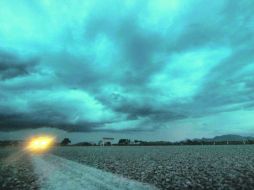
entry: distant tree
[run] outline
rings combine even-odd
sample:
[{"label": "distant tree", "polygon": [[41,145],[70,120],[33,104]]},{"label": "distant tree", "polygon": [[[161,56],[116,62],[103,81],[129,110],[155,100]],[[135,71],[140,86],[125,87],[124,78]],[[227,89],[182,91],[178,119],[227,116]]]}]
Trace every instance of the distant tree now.
[{"label": "distant tree", "polygon": [[80,142],[72,145],[73,146],[91,146],[94,145],[88,142]]},{"label": "distant tree", "polygon": [[60,143],[62,146],[66,146],[71,143],[71,140],[68,138],[64,138],[62,142]]},{"label": "distant tree", "polygon": [[120,145],[126,145],[130,144],[130,139],[120,139],[118,143]]},{"label": "distant tree", "polygon": [[138,140],[134,140],[134,144],[142,144],[143,142],[144,141]]},{"label": "distant tree", "polygon": [[105,142],[104,146],[111,146],[111,142]]}]

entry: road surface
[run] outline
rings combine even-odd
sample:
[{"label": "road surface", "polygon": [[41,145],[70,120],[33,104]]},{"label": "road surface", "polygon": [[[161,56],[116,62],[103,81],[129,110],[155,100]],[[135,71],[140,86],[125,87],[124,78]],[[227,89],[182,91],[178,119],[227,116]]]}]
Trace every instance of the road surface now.
[{"label": "road surface", "polygon": [[38,178],[39,185],[42,190],[75,190],[79,189],[96,190],[155,190],[156,188],[146,184],[124,178],[120,176],[91,167],[50,154],[45,155],[36,155],[32,156],[32,163],[34,167],[34,171]]}]

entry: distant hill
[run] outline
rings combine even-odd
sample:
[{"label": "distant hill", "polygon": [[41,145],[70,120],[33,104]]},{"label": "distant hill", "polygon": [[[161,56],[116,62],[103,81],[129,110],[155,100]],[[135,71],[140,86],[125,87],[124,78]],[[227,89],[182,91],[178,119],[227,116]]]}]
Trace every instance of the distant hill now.
[{"label": "distant hill", "polygon": [[239,141],[254,140],[254,137],[246,136],[248,137],[237,135],[230,134],[226,135],[216,136],[214,138],[210,138],[194,139],[197,140],[209,142],[214,141],[212,142],[216,141],[214,142],[229,141]]}]

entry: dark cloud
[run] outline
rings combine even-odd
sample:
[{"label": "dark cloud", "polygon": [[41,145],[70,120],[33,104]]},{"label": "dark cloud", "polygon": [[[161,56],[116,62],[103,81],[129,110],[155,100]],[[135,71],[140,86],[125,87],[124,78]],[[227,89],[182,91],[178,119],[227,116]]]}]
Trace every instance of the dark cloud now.
[{"label": "dark cloud", "polygon": [[104,123],[83,122],[77,123],[79,124],[68,123],[64,120],[64,116],[59,113],[50,112],[50,116],[49,114],[48,116],[49,112],[47,113],[35,112],[31,114],[12,114],[12,115],[1,113],[0,115],[0,119],[1,131],[9,131],[27,129],[27,128],[34,129],[45,127],[45,126],[53,128],[57,128],[71,132],[76,131],[74,132],[83,131],[91,131],[95,128],[97,128],[101,127]]},{"label": "dark cloud", "polygon": [[23,60],[14,54],[3,52],[0,51],[0,78],[3,80],[9,79],[17,77],[20,77],[25,75],[29,75],[33,70],[35,66],[38,61],[34,59],[27,60]]}]

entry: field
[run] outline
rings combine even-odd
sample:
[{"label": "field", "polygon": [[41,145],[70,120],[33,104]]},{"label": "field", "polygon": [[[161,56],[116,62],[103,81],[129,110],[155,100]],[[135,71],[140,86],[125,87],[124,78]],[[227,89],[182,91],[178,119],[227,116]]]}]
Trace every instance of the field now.
[{"label": "field", "polygon": [[20,187],[16,189],[36,189],[40,187],[43,189],[57,188],[61,185],[61,181],[65,181],[67,185],[77,188],[92,189],[155,189],[153,186],[159,189],[254,189],[254,146],[250,145],[228,145],[223,146],[176,146],[154,147],[56,147],[49,153],[45,155],[33,156],[22,154],[18,157],[17,150],[2,148],[0,152],[0,189],[15,189],[9,187]]},{"label": "field", "polygon": [[30,161],[30,159],[29,155],[25,154],[22,152],[20,152],[18,148],[14,148],[10,147],[12,148],[0,148],[0,189],[3,190],[12,190],[16,189],[23,190],[29,189],[33,190],[38,189],[37,181],[37,177],[33,174],[33,167]]}]

